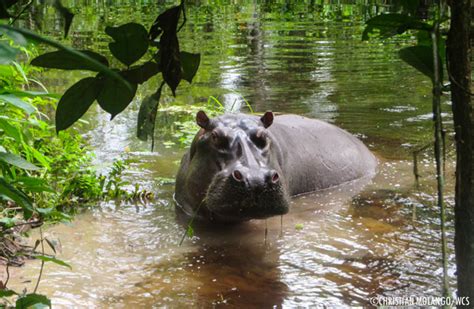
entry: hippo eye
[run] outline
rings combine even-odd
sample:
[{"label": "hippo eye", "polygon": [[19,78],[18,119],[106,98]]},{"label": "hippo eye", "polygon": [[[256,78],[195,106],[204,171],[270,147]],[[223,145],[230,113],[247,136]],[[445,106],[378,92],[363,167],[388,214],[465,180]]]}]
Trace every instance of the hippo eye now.
[{"label": "hippo eye", "polygon": [[222,135],[215,131],[212,131],[211,134],[212,143],[217,147],[220,148],[226,148],[229,146],[229,142],[226,136]]},{"label": "hippo eye", "polygon": [[259,148],[264,149],[267,144],[267,134],[262,130],[260,130],[251,136],[252,142]]}]

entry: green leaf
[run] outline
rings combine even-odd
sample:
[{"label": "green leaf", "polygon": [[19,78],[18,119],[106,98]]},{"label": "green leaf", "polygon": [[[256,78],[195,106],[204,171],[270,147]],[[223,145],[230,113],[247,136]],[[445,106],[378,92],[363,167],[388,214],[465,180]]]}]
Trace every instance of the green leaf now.
[{"label": "green leaf", "polygon": [[33,306],[40,304],[45,305],[51,308],[51,302],[46,296],[38,294],[32,293],[31,294],[27,294],[17,299],[16,304],[16,309],[26,309]]},{"label": "green leaf", "polygon": [[36,109],[36,108],[30,104],[22,100],[18,97],[12,94],[4,94],[0,95],[0,101],[4,101],[10,104],[11,105],[21,109],[27,113],[28,114],[30,114],[37,110]]},{"label": "green leaf", "polygon": [[71,55],[76,56],[78,60],[80,59],[89,62],[91,66],[95,67],[95,71],[101,72],[105,75],[118,80],[131,89],[131,85],[116,72],[94,59],[76,50],[44,37],[37,34],[28,30],[17,28],[11,26],[5,25],[0,25],[0,33],[8,34],[8,31],[12,31],[17,32],[21,34],[28,39],[38,42],[43,43],[64,51],[71,54]]},{"label": "green leaf", "polygon": [[188,227],[186,233],[189,238],[192,238],[194,235],[194,231],[191,225],[188,225]]},{"label": "green leaf", "polygon": [[135,23],[129,23],[116,27],[106,27],[105,32],[115,40],[109,44],[109,48],[112,54],[120,61],[127,66],[129,66],[141,58],[145,54],[148,49],[148,34],[143,25]]},{"label": "green leaf", "polygon": [[133,84],[142,84],[155,75],[160,72],[160,67],[158,63],[152,61],[148,61],[141,65],[121,72],[122,76],[128,81]]},{"label": "green leaf", "polygon": [[137,85],[132,83],[132,92],[126,87],[122,84],[113,79],[106,77],[103,83],[102,89],[98,95],[97,100],[100,106],[106,111],[111,114],[111,119],[121,112],[130,104],[134,97],[137,89]]},{"label": "green leaf", "polygon": [[153,139],[157,111],[162,89],[161,85],[156,93],[152,95],[145,98],[142,103],[140,107],[137,119],[137,137],[141,140],[146,142],[149,136]]},{"label": "green leaf", "polygon": [[5,135],[13,138],[15,141],[20,142],[22,138],[21,132],[14,126],[5,118],[0,118],[0,129],[3,130]]},{"label": "green leaf", "polygon": [[[56,114],[56,131],[58,132],[68,128],[84,115],[84,114],[89,108],[97,97],[102,87],[102,83],[97,79],[92,77],[88,77],[81,80],[68,89],[60,100],[57,107]],[[117,82],[119,84],[124,87],[123,83]]]},{"label": "green leaf", "polygon": [[5,297],[9,297],[14,295],[18,295],[15,291],[9,290],[0,290],[0,296],[1,298]]},{"label": "green leaf", "polygon": [[[37,57],[31,61],[31,64],[37,66],[47,68],[61,69],[66,70],[83,70],[98,71],[98,68],[90,63],[90,62],[83,59],[78,59],[76,56],[64,51],[65,50],[60,50],[52,52],[43,54]],[[81,50],[80,52],[101,63],[105,66],[109,66],[107,59],[103,56],[95,52],[86,50]]]},{"label": "green leaf", "polygon": [[163,79],[170,88],[175,97],[175,91],[179,84],[182,78],[182,70],[180,60],[179,44],[176,32],[177,32],[177,26],[182,8],[180,5],[167,10],[158,17],[156,22],[158,27],[160,27],[163,31],[160,40],[160,64],[161,66]]},{"label": "green leaf", "polygon": [[[14,226],[19,220],[18,219],[13,217],[14,218],[3,217],[5,218],[1,218],[0,221],[1,224],[4,225],[4,228],[10,228]],[[2,291],[0,289],[0,297],[2,297],[1,294]]]},{"label": "green leaf", "polygon": [[[433,82],[434,80],[433,49],[429,46],[413,46],[411,47],[407,47],[400,50],[399,53],[400,58],[423,74],[429,77]],[[442,65],[441,60],[439,65],[440,69],[440,77],[442,81]]]},{"label": "green leaf", "polygon": [[17,55],[19,51],[19,49],[12,47],[5,41],[0,41],[0,64],[8,64],[15,60]]},{"label": "green leaf", "polygon": [[47,238],[44,238],[44,239],[52,250],[53,250],[53,251],[56,255],[56,247],[54,243],[53,245],[53,242]]},{"label": "green leaf", "polygon": [[428,31],[431,30],[431,25],[428,24],[419,20],[414,17],[402,14],[394,14],[384,14],[376,16],[366,21],[366,28],[365,28],[362,36],[362,40],[369,40],[369,35],[375,31],[373,30],[379,30],[379,36],[383,38],[387,38],[395,35],[400,34],[410,29],[419,30],[424,30]]},{"label": "green leaf", "polygon": [[44,179],[36,177],[24,176],[16,178],[14,183],[20,185],[23,189],[24,191],[31,192],[49,192],[54,193],[55,191],[48,184]]},{"label": "green leaf", "polygon": [[27,161],[20,156],[15,154],[4,152],[0,152],[0,161],[2,161],[9,164],[19,168],[21,169],[32,170],[38,170],[41,169],[37,166]]},{"label": "green leaf", "polygon": [[11,90],[5,91],[0,90],[0,94],[10,94],[19,97],[28,97],[33,98],[38,96],[43,97],[60,98],[61,96],[57,94],[44,92],[34,91],[24,91],[16,89],[17,90]]},{"label": "green leaf", "polygon": [[194,54],[186,52],[181,52],[180,55],[180,59],[183,73],[182,74],[182,78],[190,83],[192,82],[192,80],[197,72],[198,69],[200,64],[200,54]]},{"label": "green leaf", "polygon": [[29,219],[31,216],[33,211],[33,207],[31,202],[28,196],[21,191],[15,188],[2,177],[0,177],[0,195],[4,195],[12,200],[22,208],[24,212],[25,219]]},{"label": "green leaf", "polygon": [[45,262],[52,262],[62,266],[67,267],[70,269],[72,269],[72,267],[67,263],[61,260],[57,259],[56,258],[43,255],[36,255],[35,258],[39,259]]}]

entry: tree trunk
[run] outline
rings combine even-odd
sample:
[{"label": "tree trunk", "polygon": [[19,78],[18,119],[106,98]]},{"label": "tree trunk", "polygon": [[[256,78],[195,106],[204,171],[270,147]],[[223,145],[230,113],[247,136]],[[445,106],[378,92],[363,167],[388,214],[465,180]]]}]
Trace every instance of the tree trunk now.
[{"label": "tree trunk", "polygon": [[451,26],[448,36],[447,48],[448,66],[450,75],[452,98],[452,105],[456,138],[457,157],[456,168],[455,226],[455,245],[457,270],[458,296],[466,296],[470,298],[470,307],[474,307],[474,115],[472,110],[470,89],[471,81],[470,44],[470,26],[471,0],[451,0]]}]

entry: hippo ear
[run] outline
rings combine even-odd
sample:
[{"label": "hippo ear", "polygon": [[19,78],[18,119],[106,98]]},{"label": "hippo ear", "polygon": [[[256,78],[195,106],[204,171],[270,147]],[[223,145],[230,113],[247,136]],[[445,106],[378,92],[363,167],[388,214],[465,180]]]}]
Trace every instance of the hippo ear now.
[{"label": "hippo ear", "polygon": [[269,111],[265,113],[260,119],[264,127],[264,128],[268,128],[273,122],[274,116],[272,112],[270,111]]},{"label": "hippo ear", "polygon": [[196,115],[196,122],[201,128],[208,129],[210,125],[210,120],[204,111],[200,110]]}]

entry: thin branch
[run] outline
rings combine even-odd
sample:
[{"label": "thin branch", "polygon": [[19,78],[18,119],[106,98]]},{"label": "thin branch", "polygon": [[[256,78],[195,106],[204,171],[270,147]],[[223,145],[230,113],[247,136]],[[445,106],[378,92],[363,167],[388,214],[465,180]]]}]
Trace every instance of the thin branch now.
[{"label": "thin branch", "polygon": [[17,13],[17,17],[16,15],[13,20],[9,23],[9,25],[13,25],[20,17],[26,10],[27,9],[30,7],[33,2],[33,0],[30,0],[22,9],[18,15]]},{"label": "thin branch", "polygon": [[[41,266],[38,278],[36,284],[36,285],[34,289],[34,293],[36,293],[40,282],[41,280],[42,275],[44,267],[45,260],[41,260]],[[40,238],[42,250],[42,255],[44,255],[44,240],[41,226],[39,229],[40,233]]]}]

